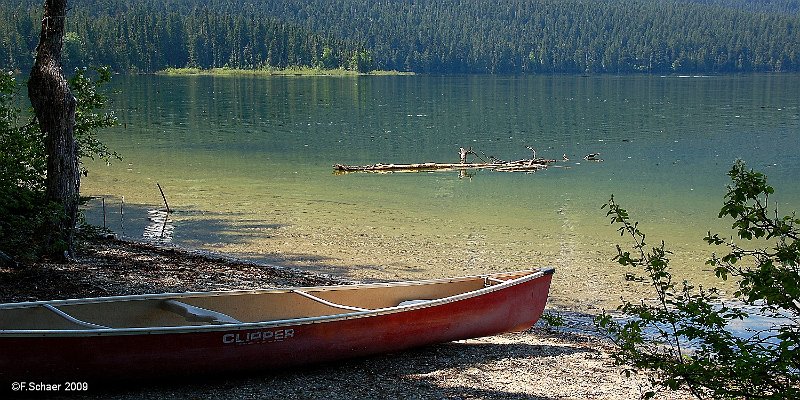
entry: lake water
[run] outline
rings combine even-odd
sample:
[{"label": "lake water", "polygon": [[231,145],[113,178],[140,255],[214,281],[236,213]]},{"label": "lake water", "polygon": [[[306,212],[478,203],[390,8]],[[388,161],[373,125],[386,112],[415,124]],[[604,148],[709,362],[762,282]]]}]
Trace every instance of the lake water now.
[{"label": "lake water", "polygon": [[[728,179],[726,173],[736,158],[767,174],[777,193],[773,199],[784,213],[800,208],[800,95],[800,75],[772,75],[693,77],[625,76],[442,77],[422,76],[374,77],[202,77],[116,76],[112,107],[123,125],[99,136],[125,159],[111,164],[88,162],[89,176],[83,180],[83,194],[106,197],[106,224],[127,237],[142,238],[149,223],[147,211],[164,207],[156,182],[161,185],[173,210],[167,239],[178,245],[361,279],[436,277],[551,265],[558,267],[552,295],[558,301],[592,307],[627,290],[611,260],[617,243],[625,244],[600,208],[612,194],[641,224],[653,244],[662,238],[675,253],[674,264],[680,273],[705,283],[709,275],[702,263],[713,250],[701,241],[707,231],[724,231],[731,222],[717,219]],[[532,174],[480,171],[461,178],[457,172],[334,175],[332,165],[401,162],[457,162],[460,145],[503,159],[527,158],[532,145],[540,157],[571,160]],[[90,205],[89,220],[103,225],[98,200]],[[584,162],[583,155],[598,152],[603,162]],[[119,216],[120,200],[125,198],[125,216]]]}]

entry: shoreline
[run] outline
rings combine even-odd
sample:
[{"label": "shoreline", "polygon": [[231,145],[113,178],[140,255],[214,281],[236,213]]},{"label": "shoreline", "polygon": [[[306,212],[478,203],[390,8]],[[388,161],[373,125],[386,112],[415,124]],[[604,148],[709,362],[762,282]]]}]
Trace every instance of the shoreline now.
[{"label": "shoreline", "polygon": [[[565,327],[549,327],[542,321],[527,331],[439,344],[400,352],[281,371],[266,371],[194,381],[138,383],[119,388],[89,390],[81,398],[125,399],[186,397],[190,396],[213,399],[270,397],[342,399],[384,397],[412,398],[519,399],[637,399],[647,389],[647,377],[642,375],[625,376],[613,362],[613,346],[592,331],[591,315],[551,306],[545,311],[565,319]],[[85,245],[74,262],[69,264],[41,263],[18,269],[0,269],[0,301],[7,302],[147,293],[153,292],[239,289],[284,286],[305,286],[353,283],[343,278],[292,268],[274,266],[206,252],[112,239],[97,239]],[[658,399],[681,399],[689,397],[681,392],[665,392]]]},{"label": "shoreline", "polygon": [[281,69],[264,68],[260,69],[209,68],[211,69],[191,68],[168,68],[154,73],[155,75],[172,76],[253,76],[258,77],[281,76],[333,76],[344,77],[367,76],[412,76],[416,74],[412,72],[405,72],[393,70],[389,71],[379,70],[363,72],[341,69],[325,69],[310,67],[292,67]]}]

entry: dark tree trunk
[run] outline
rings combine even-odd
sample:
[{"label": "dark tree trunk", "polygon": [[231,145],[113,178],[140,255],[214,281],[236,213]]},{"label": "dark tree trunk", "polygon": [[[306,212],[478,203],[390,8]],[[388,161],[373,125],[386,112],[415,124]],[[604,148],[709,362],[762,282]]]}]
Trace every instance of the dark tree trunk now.
[{"label": "dark tree trunk", "polygon": [[[64,217],[59,219],[49,232],[42,232],[50,237],[51,248],[56,249],[61,242],[72,255],[75,222],[77,218],[80,177],[78,168],[77,147],[74,136],[76,101],[62,72],[61,63],[62,47],[65,29],[66,0],[45,0],[41,32],[34,65],[28,83],[28,93],[41,129],[45,137],[45,148],[47,159],[46,192],[47,199],[63,206]],[[63,251],[58,251],[51,255],[63,257]]]}]

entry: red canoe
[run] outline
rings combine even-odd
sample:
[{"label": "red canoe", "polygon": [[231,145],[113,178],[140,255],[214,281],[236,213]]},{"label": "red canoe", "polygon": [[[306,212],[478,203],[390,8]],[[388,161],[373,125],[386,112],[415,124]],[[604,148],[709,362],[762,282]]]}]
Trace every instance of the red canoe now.
[{"label": "red canoe", "polygon": [[276,369],[395,351],[425,345],[523,330],[533,325],[542,314],[547,299],[553,268],[447,279],[370,284],[262,290],[124,296],[70,300],[0,304],[0,384],[17,381],[102,380],[162,378],[166,376],[196,375],[251,370]]}]

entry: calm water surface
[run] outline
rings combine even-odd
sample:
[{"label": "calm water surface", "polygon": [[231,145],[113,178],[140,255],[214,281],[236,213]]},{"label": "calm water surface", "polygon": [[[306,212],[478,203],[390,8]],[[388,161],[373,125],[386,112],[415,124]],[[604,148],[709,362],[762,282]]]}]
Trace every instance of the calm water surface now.
[{"label": "calm water surface", "polygon": [[[100,138],[125,158],[110,165],[89,162],[90,175],[83,181],[83,193],[107,198],[106,224],[129,237],[142,238],[149,210],[163,206],[156,182],[161,184],[173,209],[171,241],[183,246],[223,252],[274,263],[362,278],[437,276],[556,265],[561,281],[554,286],[554,297],[584,297],[612,282],[614,243],[623,243],[599,207],[613,194],[654,239],[664,239],[675,252],[676,266],[702,281],[703,262],[712,251],[701,241],[707,230],[722,231],[731,223],[716,219],[728,181],[726,173],[737,157],[767,174],[778,195],[773,199],[784,210],[800,209],[800,96],[800,75],[760,75],[713,77],[284,77],[262,78],[133,76],[116,78],[112,107],[123,124]],[[559,159],[566,154],[571,160],[533,174],[480,171],[462,178],[456,172],[333,175],[331,165],[401,162],[457,162],[460,145],[503,159],[530,157],[527,145],[535,147],[538,156]],[[102,212],[95,202],[89,219],[102,225]],[[603,162],[585,162],[581,157],[598,151]],[[118,213],[123,195],[126,203],[124,220]]]}]

